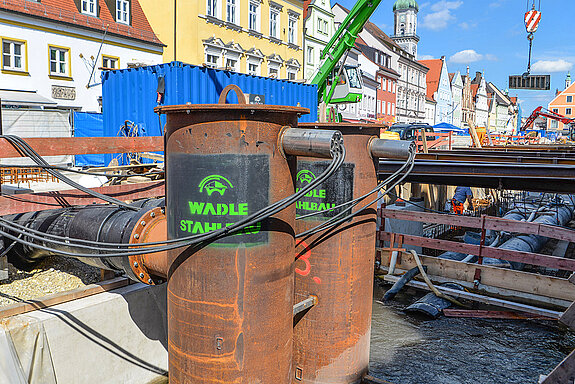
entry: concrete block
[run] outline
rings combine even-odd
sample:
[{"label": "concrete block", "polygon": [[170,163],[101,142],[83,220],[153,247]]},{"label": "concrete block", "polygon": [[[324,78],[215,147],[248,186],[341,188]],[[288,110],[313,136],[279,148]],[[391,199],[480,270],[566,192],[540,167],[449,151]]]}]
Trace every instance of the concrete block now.
[{"label": "concrete block", "polygon": [[[0,366],[20,366],[20,376],[29,378],[31,374],[41,378],[29,383],[144,383],[157,382],[166,377],[168,367],[167,346],[166,285],[152,287],[141,284],[134,284],[119,289],[5,319],[0,322],[0,331],[9,337],[0,338],[0,350],[10,350],[14,353],[1,354],[0,359],[17,359],[12,363],[4,361]],[[6,378],[0,371],[0,382],[13,382]]]}]

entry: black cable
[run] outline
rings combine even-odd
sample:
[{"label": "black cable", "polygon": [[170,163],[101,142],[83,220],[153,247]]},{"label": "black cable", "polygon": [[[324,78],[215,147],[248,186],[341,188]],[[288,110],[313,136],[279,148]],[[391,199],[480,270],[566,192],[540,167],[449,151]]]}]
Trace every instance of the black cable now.
[{"label": "black cable", "polygon": [[[336,153],[330,166],[313,182],[296,193],[281,200],[259,211],[228,227],[212,231],[205,234],[191,236],[184,238],[155,242],[135,244],[113,243],[103,243],[81,240],[81,242],[92,244],[97,248],[89,247],[97,251],[116,251],[116,253],[96,254],[75,253],[56,249],[18,238],[4,230],[0,230],[0,234],[8,238],[19,242],[30,247],[44,250],[52,253],[75,257],[103,258],[110,257],[121,257],[166,251],[187,246],[193,244],[215,240],[237,232],[277,213],[298,200],[333,174],[343,163],[345,159],[345,149],[343,145]],[[74,244],[75,239],[42,233],[42,237],[28,233],[25,235],[50,244],[60,244],[73,248],[79,244]],[[14,229],[12,225],[0,220],[3,228]],[[122,247],[129,247],[130,250],[118,252]],[[113,249],[103,248],[102,245],[109,245],[114,247]],[[167,244],[159,247],[149,247],[158,244]],[[49,240],[45,237],[57,238],[61,240]],[[77,248],[87,248],[82,245]],[[132,251],[135,247],[139,250]]]},{"label": "black cable", "polygon": [[[25,227],[19,224],[12,222],[0,217],[0,226],[11,230],[17,233],[24,234],[34,239],[67,246],[74,246],[77,244],[87,244],[91,247],[87,247],[78,245],[78,248],[83,248],[94,249],[93,247],[100,247],[99,250],[111,250],[102,248],[102,246],[109,246],[114,247],[113,250],[124,247],[128,248],[141,247],[171,243],[182,243],[204,237],[205,234],[195,235],[189,237],[164,241],[160,241],[147,243],[141,243],[136,245],[132,244],[118,243],[105,243],[87,240],[77,239],[72,239],[65,237],[46,233]],[[340,162],[335,160],[331,165],[317,180],[311,187],[302,188],[298,195],[307,193],[332,174],[336,170],[330,170]],[[294,199],[293,195],[279,201],[248,217],[244,220],[256,218],[260,215],[266,215],[266,210],[282,205]],[[234,226],[227,227],[230,231]],[[38,234],[39,236],[32,235],[29,233]],[[49,240],[45,238],[51,238],[57,240]],[[156,248],[150,248],[148,249],[156,250]]]},{"label": "black cable", "polygon": [[[135,176],[148,176],[159,175],[164,173],[163,171],[159,172],[150,172],[138,174],[123,175],[119,174],[110,174],[93,172],[73,169],[73,168],[59,166],[49,165],[36,165],[32,166],[26,165],[10,165],[0,164],[0,168],[29,168],[52,169],[59,170],[74,173],[86,175],[97,176],[101,176],[113,178],[127,178]],[[146,165],[142,165],[143,167],[147,167]]]},{"label": "black cable", "polygon": [[296,220],[300,220],[303,219],[335,210],[352,204],[358,201],[361,201],[378,191],[384,187],[402,172],[415,160],[416,153],[414,148],[413,150],[410,150],[410,155],[406,163],[404,164],[395,172],[369,192],[357,198],[328,209],[311,213],[297,217]]},{"label": "black cable", "polygon": [[[63,182],[75,188],[92,196],[116,205],[132,210],[141,210],[139,208],[132,206],[117,199],[100,193],[84,187],[65,176],[56,170],[47,168],[46,171]],[[16,136],[10,135],[1,135],[0,138],[3,138],[10,142],[20,153],[30,158],[37,164],[43,166],[50,165],[22,139]]]},{"label": "black cable", "polygon": [[[379,196],[374,200],[361,208],[355,212],[348,215],[338,220],[338,218],[344,215],[348,210],[344,211],[325,222],[301,233],[296,235],[296,238],[306,237],[334,227],[342,223],[352,219],[364,210],[375,203],[379,200],[385,196],[405,179],[411,172],[414,168],[415,162],[412,162],[405,174],[383,193],[382,196]],[[359,204],[360,200],[352,205],[349,209],[351,209],[355,206]]]}]

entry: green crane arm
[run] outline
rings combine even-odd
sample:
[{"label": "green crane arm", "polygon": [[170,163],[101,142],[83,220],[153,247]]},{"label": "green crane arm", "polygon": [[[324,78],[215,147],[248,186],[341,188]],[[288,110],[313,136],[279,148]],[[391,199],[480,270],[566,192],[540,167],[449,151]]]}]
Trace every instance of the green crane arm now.
[{"label": "green crane arm", "polygon": [[[322,64],[310,84],[318,85],[319,100],[329,103],[330,96],[333,92],[327,91],[327,83],[330,76],[340,60],[354,45],[358,35],[369,20],[370,16],[375,12],[382,0],[359,0],[355,5],[324,49],[321,54]],[[335,76],[333,88],[339,79]]]}]

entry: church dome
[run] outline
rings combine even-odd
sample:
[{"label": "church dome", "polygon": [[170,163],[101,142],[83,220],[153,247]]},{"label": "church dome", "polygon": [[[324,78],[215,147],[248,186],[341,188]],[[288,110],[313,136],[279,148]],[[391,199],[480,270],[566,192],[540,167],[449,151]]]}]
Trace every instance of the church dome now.
[{"label": "church dome", "polygon": [[417,10],[418,12],[418,5],[416,1],[417,0],[396,0],[393,7],[393,11],[413,8]]}]

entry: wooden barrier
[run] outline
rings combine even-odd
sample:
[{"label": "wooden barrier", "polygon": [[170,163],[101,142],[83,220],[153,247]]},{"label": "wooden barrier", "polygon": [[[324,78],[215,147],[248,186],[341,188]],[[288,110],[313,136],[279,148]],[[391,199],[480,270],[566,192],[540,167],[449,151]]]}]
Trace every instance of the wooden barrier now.
[{"label": "wooden barrier", "polygon": [[[575,298],[575,286],[566,279],[556,277],[489,266],[481,264],[482,258],[487,257],[512,261],[566,271],[575,271],[575,260],[553,256],[488,247],[483,242],[479,245],[386,232],[384,226],[385,218],[480,229],[484,240],[486,230],[491,230],[538,235],[575,243],[575,230],[536,223],[522,222],[487,216],[472,217],[434,213],[380,209],[378,213],[382,220],[382,226],[376,235],[381,247],[384,241],[394,243],[398,241],[402,244],[446,251],[452,251],[479,256],[479,264],[467,263],[422,255],[422,261],[429,269],[428,274],[437,281],[458,281],[471,288],[488,287],[484,291],[491,293],[497,293],[515,291],[518,300],[523,299],[543,305],[553,304],[566,308]],[[417,265],[410,254],[405,253],[398,258],[395,268],[401,270],[409,270]],[[388,265],[390,261],[389,252],[396,245],[390,244],[390,249],[377,248],[383,266]]]},{"label": "wooden barrier", "polygon": [[[138,152],[151,152],[164,150],[163,136],[157,136],[153,137],[105,137],[59,138],[23,138],[40,156],[72,155],[89,154],[125,153]],[[0,139],[0,158],[16,158],[23,156],[5,139]]]},{"label": "wooden barrier", "polygon": [[[164,145],[163,136],[155,137],[96,137],[74,138],[28,138],[24,139],[32,148],[42,156],[55,155],[85,154],[95,154],[164,151]],[[25,212],[45,210],[76,205],[84,205],[103,202],[100,200],[78,190],[62,190],[64,191],[41,192],[32,194],[12,195],[0,195],[0,215],[4,215]],[[92,190],[123,200],[131,200],[164,196],[165,192],[164,181],[160,181],[121,185],[116,185],[96,188]],[[0,139],[0,158],[6,158],[22,157],[20,153],[5,139]]]},{"label": "wooden barrier", "polygon": [[[428,150],[437,149],[452,150],[452,132],[441,133],[437,132],[425,132],[426,145]],[[416,130],[416,136],[415,141],[417,145],[418,152],[423,152],[424,143],[423,140],[423,136],[419,130]]]},{"label": "wooden barrier", "polygon": [[[0,196],[0,216],[17,213],[55,209],[68,206],[79,205],[84,205],[96,203],[103,203],[101,200],[78,190],[63,190],[65,191],[42,192],[32,194],[10,195],[6,195]],[[146,198],[160,197],[165,195],[165,182],[162,180],[152,182],[109,186],[91,189],[93,190],[124,201]]]}]

